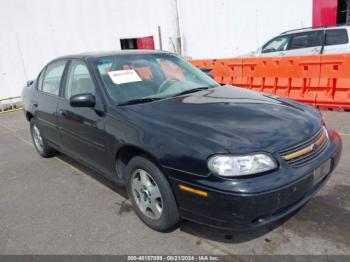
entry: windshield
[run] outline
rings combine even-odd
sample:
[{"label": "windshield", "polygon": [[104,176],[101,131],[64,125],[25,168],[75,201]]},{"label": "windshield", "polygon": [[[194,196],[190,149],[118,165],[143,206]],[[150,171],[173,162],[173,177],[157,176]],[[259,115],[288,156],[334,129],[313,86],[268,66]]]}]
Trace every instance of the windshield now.
[{"label": "windshield", "polygon": [[215,81],[200,70],[175,55],[169,54],[133,54],[129,55],[118,55],[110,57],[104,57],[97,60],[96,65],[99,73],[102,79],[103,83],[109,94],[119,105],[133,101],[140,101],[147,102],[168,97],[179,95],[183,93],[190,93],[192,89],[193,92],[202,88],[208,88],[218,86]]}]

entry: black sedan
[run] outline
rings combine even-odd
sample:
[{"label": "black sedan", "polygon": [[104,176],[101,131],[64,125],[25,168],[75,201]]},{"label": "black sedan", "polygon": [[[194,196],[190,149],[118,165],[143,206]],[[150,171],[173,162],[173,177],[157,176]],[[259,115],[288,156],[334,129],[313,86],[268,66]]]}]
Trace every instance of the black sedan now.
[{"label": "black sedan", "polygon": [[155,51],[124,51],[120,52],[82,54],[57,58],[44,67],[35,81],[24,88],[22,96],[26,118],[30,121],[31,133],[36,150],[42,157],[51,157],[59,151],[96,170],[117,184],[125,186],[136,213],[148,226],[159,231],[166,231],[172,228],[183,218],[218,227],[238,230],[259,227],[278,220],[303,206],[324,185],[340,159],[342,147],[342,142],[338,133],[327,126],[320,112],[312,107],[279,97],[230,86],[221,86],[204,73],[174,54]]}]

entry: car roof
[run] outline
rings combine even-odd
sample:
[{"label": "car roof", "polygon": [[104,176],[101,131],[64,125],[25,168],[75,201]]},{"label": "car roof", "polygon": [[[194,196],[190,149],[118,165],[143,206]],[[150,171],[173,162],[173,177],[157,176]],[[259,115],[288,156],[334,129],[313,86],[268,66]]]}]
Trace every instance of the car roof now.
[{"label": "car roof", "polygon": [[285,35],[297,33],[313,31],[328,29],[349,29],[350,26],[348,25],[337,25],[335,26],[327,26],[313,27],[309,27],[297,29],[289,30],[281,33],[281,35]]},{"label": "car roof", "polygon": [[173,54],[171,53],[166,51],[154,50],[142,50],[138,49],[140,50],[123,50],[115,51],[117,50],[112,51],[92,52],[83,52],[85,53],[67,55],[56,58],[54,60],[66,59],[81,58],[97,58],[109,56],[131,55],[134,54],[142,55],[145,54]]}]

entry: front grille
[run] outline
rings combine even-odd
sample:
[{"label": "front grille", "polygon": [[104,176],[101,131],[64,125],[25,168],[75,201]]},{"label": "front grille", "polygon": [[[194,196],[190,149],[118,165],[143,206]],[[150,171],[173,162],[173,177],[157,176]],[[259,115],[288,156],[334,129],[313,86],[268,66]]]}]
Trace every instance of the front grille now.
[{"label": "front grille", "polygon": [[288,148],[283,150],[279,151],[279,153],[284,160],[291,166],[295,167],[299,167],[309,162],[316,157],[322,153],[329,144],[329,140],[325,128],[321,128],[316,134],[302,143]]}]

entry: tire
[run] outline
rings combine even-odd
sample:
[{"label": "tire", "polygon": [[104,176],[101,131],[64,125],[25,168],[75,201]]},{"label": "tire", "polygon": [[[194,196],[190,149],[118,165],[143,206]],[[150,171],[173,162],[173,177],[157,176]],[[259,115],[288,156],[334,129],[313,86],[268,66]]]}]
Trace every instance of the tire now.
[{"label": "tire", "polygon": [[30,122],[30,128],[33,144],[36,150],[39,154],[40,155],[45,158],[51,157],[57,154],[57,151],[48,145],[48,143],[46,139],[42,136],[39,128],[34,119],[33,117]]},{"label": "tire", "polygon": [[[126,171],[127,175],[126,180],[126,188],[130,200],[138,217],[148,226],[156,231],[165,232],[169,231],[177,225],[180,219],[176,201],[169,183],[164,175],[158,167],[153,162],[142,156],[137,156],[130,160],[127,166]],[[145,179],[146,175],[149,178]],[[158,187],[159,193],[157,190]]]}]

